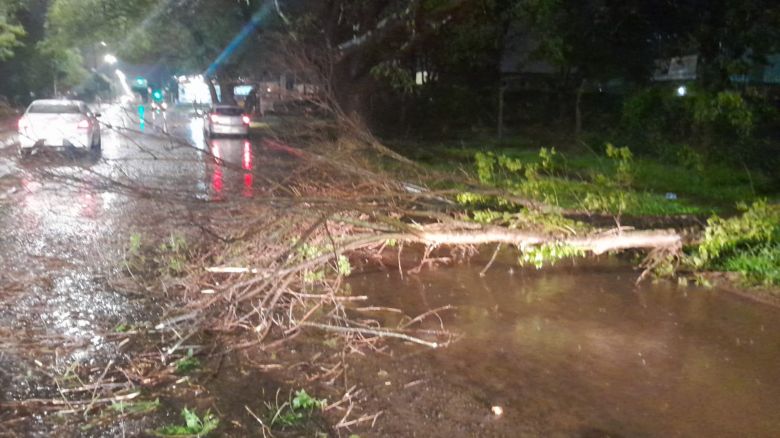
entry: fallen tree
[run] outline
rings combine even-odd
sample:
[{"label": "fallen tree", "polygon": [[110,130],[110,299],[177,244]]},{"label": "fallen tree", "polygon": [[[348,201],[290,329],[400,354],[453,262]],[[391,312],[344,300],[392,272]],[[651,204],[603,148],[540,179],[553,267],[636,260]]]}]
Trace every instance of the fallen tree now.
[{"label": "fallen tree", "polygon": [[[188,298],[181,307],[172,312],[158,328],[193,334],[206,326],[216,333],[252,332],[254,340],[238,345],[275,345],[307,327],[322,329],[323,324],[334,327],[332,331],[359,336],[362,341],[392,337],[407,339],[414,334],[390,335],[392,328],[383,328],[379,337],[377,323],[355,318],[341,289],[343,278],[349,274],[349,256],[358,253],[381,253],[395,247],[400,256],[403,246],[418,245],[424,250],[423,260],[435,249],[466,248],[474,254],[480,246],[487,246],[495,252],[499,246],[512,247],[534,264],[547,261],[540,255],[545,249],[555,258],[638,249],[649,251],[648,267],[656,266],[654,260],[677,254],[682,246],[682,236],[673,230],[638,230],[625,227],[602,229],[585,226],[577,230],[564,228],[554,231],[533,225],[523,228],[476,223],[442,192],[427,192],[426,181],[438,178],[436,174],[422,174],[411,184],[356,160],[355,149],[339,150],[335,144],[322,141],[293,147],[282,138],[264,140],[266,150],[287,155],[295,162],[284,183],[269,183],[253,200],[227,216],[209,217],[208,234],[217,237],[183,280],[176,281]],[[421,345],[442,345],[439,339],[418,339]],[[528,207],[549,212],[548,207],[535,203]],[[356,148],[371,146],[358,139]],[[226,235],[218,232],[224,229],[236,230]],[[308,133],[306,138],[318,138]]]},{"label": "fallen tree", "polygon": [[412,234],[393,237],[405,241],[430,245],[474,245],[502,243],[516,246],[520,249],[547,243],[556,243],[596,254],[602,254],[609,251],[632,249],[679,248],[682,242],[681,236],[675,232],[664,230],[638,230],[600,232],[589,236],[560,238],[553,236],[495,226],[485,226],[478,229],[458,230],[451,227],[444,227],[437,225],[418,227],[418,232]]}]

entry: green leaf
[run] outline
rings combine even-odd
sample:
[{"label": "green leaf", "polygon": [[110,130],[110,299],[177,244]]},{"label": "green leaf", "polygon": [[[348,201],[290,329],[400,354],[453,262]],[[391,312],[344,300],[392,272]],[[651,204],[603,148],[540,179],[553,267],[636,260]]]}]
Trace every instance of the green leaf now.
[{"label": "green leaf", "polygon": [[160,405],[159,399],[152,401],[142,401],[127,403],[129,402],[116,402],[109,407],[113,410],[119,413],[127,413],[131,414],[148,413],[157,409]]},{"label": "green leaf", "polygon": [[201,364],[198,358],[190,356],[183,358],[176,362],[176,372],[179,374],[187,374],[199,368],[200,368]]},{"label": "green leaf", "polygon": [[200,430],[202,426],[201,420],[195,412],[191,411],[185,407],[182,412],[183,417],[185,418],[186,427],[191,430]]}]

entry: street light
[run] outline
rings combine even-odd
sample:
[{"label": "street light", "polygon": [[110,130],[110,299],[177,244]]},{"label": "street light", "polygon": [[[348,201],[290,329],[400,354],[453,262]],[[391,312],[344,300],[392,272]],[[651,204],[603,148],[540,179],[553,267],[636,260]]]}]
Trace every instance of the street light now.
[{"label": "street light", "polygon": [[117,63],[118,61],[117,57],[115,55],[111,54],[106,54],[104,57],[104,61],[108,64],[113,65]]}]

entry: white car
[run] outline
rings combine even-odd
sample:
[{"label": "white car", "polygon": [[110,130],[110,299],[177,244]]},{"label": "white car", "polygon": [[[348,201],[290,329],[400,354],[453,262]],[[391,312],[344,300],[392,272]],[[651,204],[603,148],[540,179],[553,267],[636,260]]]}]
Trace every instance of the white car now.
[{"label": "white car", "polygon": [[241,107],[229,105],[215,105],[204,115],[204,129],[206,137],[212,137],[218,135],[231,135],[248,136],[251,119],[246,115]]},{"label": "white car", "polygon": [[101,146],[101,138],[100,125],[98,119],[100,113],[93,113],[84,102],[72,100],[35,100],[28,108],[18,123],[20,152],[23,157],[29,156],[35,147],[49,147],[60,148],[71,147],[84,150],[99,150]]}]

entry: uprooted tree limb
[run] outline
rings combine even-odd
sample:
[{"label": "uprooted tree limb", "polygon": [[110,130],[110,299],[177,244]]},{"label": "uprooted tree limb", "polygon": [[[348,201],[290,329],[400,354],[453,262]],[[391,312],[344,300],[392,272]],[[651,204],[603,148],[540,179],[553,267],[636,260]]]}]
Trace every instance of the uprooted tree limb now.
[{"label": "uprooted tree limb", "polygon": [[[223,229],[222,221],[251,224],[240,228],[235,236],[222,236],[222,242],[240,242],[251,249],[229,259],[221,258],[221,263],[201,267],[181,284],[187,285],[188,306],[172,315],[165,325],[186,332],[205,325],[221,333],[245,330],[256,334],[258,343],[274,343],[282,336],[306,328],[322,328],[322,323],[308,321],[316,315],[335,331],[408,339],[408,334],[392,337],[392,329],[373,327],[350,318],[349,300],[341,295],[340,286],[343,274],[337,267],[340,257],[360,251],[386,251],[388,241],[432,247],[470,247],[492,244],[501,244],[524,252],[543,245],[560,245],[595,254],[630,249],[649,249],[658,254],[679,251],[682,243],[681,235],[669,230],[593,230],[581,233],[551,233],[532,228],[520,229],[468,222],[448,204],[448,211],[436,210],[425,199],[442,197],[409,192],[404,183],[366,168],[352,168],[311,148],[294,148],[277,139],[265,142],[272,151],[288,153],[296,158],[299,167],[306,170],[305,174],[292,173],[284,188],[275,186],[229,218],[211,219],[211,229]],[[422,345],[439,345],[436,340],[419,339],[412,342]],[[220,254],[225,251],[218,247],[210,250]],[[318,307],[313,316],[312,306]]]}]

